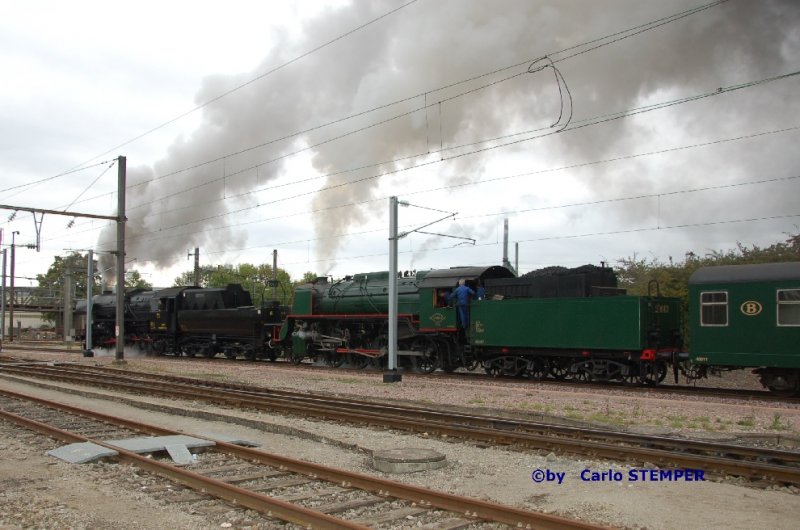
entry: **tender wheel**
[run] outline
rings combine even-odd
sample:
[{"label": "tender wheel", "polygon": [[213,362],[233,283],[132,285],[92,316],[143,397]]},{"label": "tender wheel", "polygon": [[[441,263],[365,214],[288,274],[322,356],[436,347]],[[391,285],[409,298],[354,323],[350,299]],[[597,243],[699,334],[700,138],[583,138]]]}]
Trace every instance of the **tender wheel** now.
[{"label": "tender wheel", "polygon": [[539,358],[535,358],[528,361],[527,366],[525,371],[528,378],[532,380],[539,381],[546,379],[549,373],[549,367],[546,360]]},{"label": "tender wheel", "polygon": [[569,359],[553,359],[550,363],[550,374],[557,380],[565,380],[569,374],[569,369],[572,363]]},{"label": "tender wheel", "polygon": [[592,374],[589,373],[583,370],[579,370],[579,371],[572,375],[572,380],[579,383],[587,383],[592,381]]},{"label": "tender wheel", "polygon": [[527,368],[527,361],[523,358],[518,357],[509,359],[506,365],[505,375],[513,377],[522,377],[525,375]]},{"label": "tender wheel", "polygon": [[649,386],[656,386],[666,378],[667,372],[667,365],[662,361],[657,361],[653,362],[645,362],[640,365],[640,370],[639,379],[642,384]]},{"label": "tender wheel", "polygon": [[640,384],[639,371],[639,367],[637,363],[631,363],[626,364],[628,369],[627,374],[621,376],[622,381],[624,386],[637,386]]},{"label": "tender wheel", "polygon": [[502,359],[492,359],[494,360],[487,361],[484,365],[484,369],[487,374],[493,377],[499,377],[503,372],[503,364]]}]

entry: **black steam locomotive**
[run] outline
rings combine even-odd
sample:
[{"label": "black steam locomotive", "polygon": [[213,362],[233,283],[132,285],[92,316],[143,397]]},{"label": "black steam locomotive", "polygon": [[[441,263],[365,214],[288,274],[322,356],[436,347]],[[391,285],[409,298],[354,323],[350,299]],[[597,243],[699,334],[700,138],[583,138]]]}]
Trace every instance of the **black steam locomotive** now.
[{"label": "black steam locomotive", "polygon": [[[254,307],[250,294],[238,284],[230,284],[224,288],[179,287],[153,291],[135,290],[125,294],[124,303],[125,345],[136,346],[141,350],[152,353],[212,357],[218,354],[231,358],[241,355],[249,359],[274,359],[277,354],[272,342],[288,309],[275,301],[266,302],[260,307]],[[115,347],[116,297],[114,293],[107,292],[93,297],[92,316],[92,344],[101,348]],[[86,302],[80,300],[76,305],[76,314],[83,317],[77,327],[85,329]]]}]

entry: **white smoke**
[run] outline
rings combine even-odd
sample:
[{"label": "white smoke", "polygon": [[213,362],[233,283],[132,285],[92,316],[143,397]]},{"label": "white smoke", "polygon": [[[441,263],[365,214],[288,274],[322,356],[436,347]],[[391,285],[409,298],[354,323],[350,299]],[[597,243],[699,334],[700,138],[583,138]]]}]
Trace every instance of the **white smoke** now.
[{"label": "white smoke", "polygon": [[[327,176],[324,186],[353,183],[315,194],[311,209],[357,203],[361,205],[321,211],[312,216],[318,259],[336,258],[341,239],[330,237],[350,231],[382,212],[365,202],[376,197],[381,179],[371,177],[442,156],[460,153],[454,146],[547,126],[558,120],[563,98],[551,69],[525,75],[449,101],[454,95],[526,68],[505,72],[451,88],[439,87],[553,52],[699,5],[695,2],[624,1],[439,0],[416,3],[204,108],[200,127],[191,137],[177,139],[153,167],[131,167],[129,183],[146,182],[128,193],[127,251],[164,268],[183,259],[184,248],[208,245],[231,248],[245,244],[243,232],[228,227],[227,212],[255,206],[255,198],[244,193],[269,184],[286,169],[287,159],[282,157],[307,144],[314,168]],[[790,0],[733,1],[558,64],[572,98],[575,120],[782,73],[795,68],[800,51],[800,3]],[[355,2],[305,22],[301,39],[285,37],[251,73],[206,78],[195,101],[205,102],[399,5],[393,1]],[[615,135],[568,132],[550,153],[567,159],[596,160],[613,150],[630,151],[642,130],[624,123]],[[771,124],[775,116],[797,112],[796,84],[788,83],[769,101],[746,95],[732,99],[742,115],[760,117],[746,128]],[[741,126],[734,111],[722,116],[694,115],[689,104],[677,128],[735,132]],[[442,183],[474,182],[482,176],[485,156],[461,157],[443,167]],[[372,113],[279,142],[268,141],[417,94],[427,94]],[[598,171],[590,185],[597,190],[624,190],[624,181]],[[334,141],[328,140],[439,100],[444,103]],[[793,165],[794,155],[775,149],[775,166]],[[530,141],[502,151],[508,155],[535,150]],[[653,213],[629,209],[625,215],[642,217]],[[217,162],[158,178],[218,158]],[[420,154],[414,161],[391,161]],[[227,155],[267,143],[232,157]],[[793,194],[785,194],[783,201],[795,201]],[[108,241],[114,227],[100,239]]]}]

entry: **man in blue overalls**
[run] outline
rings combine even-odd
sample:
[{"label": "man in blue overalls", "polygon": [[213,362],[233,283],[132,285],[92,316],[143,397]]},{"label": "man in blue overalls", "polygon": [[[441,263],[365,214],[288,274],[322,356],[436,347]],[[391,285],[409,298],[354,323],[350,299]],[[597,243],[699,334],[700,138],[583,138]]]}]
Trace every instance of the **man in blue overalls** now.
[{"label": "man in blue overalls", "polygon": [[469,323],[469,304],[470,296],[475,296],[475,291],[466,285],[464,279],[460,279],[457,286],[450,295],[450,299],[456,298],[457,313],[460,327],[467,330]]}]

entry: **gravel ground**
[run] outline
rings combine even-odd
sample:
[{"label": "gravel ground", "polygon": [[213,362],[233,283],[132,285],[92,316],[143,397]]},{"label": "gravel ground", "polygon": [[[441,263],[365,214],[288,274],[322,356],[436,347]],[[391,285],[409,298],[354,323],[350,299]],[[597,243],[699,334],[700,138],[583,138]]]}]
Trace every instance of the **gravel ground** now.
[{"label": "gravel ground", "polygon": [[[578,459],[457,442],[444,438],[341,425],[295,417],[218,408],[205,403],[169,401],[130,396],[110,396],[102,390],[57,385],[73,389],[66,393],[40,381],[33,385],[0,376],[0,387],[38,395],[188,432],[226,432],[262,443],[264,449],[272,452],[441,490],[625,528],[796,528],[800,501],[797,488],[756,489],[733,479],[699,482],[584,482],[579,477],[584,468],[599,472],[611,469],[626,473],[637,465]],[[265,364],[189,362],[170,358],[142,359],[128,356],[125,369],[170,373],[289,389],[488,410],[500,409],[530,418],[556,416],[566,420],[599,422],[634,430],[672,431],[695,436],[729,438],[758,436],[788,444],[796,443],[800,419],[800,407],[793,404],[757,404],[735,399],[709,401],[704,398],[649,395],[637,398],[618,390],[563,387],[496,381],[469,383],[406,376],[401,383],[383,384],[380,372],[331,372]],[[17,429],[0,422],[0,528],[269,528],[221,514],[189,514],[178,511],[130,479],[133,471],[107,465],[72,466],[51,459]],[[438,470],[393,476],[373,470],[369,462],[372,450],[419,447],[446,454],[448,466]],[[84,359],[77,355],[13,353],[16,357],[112,365],[113,356]],[[530,476],[536,468],[564,474],[563,483],[534,483]],[[189,416],[174,415],[188,410]]]}]

